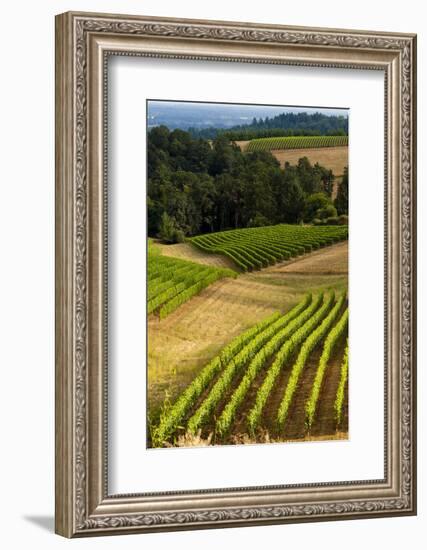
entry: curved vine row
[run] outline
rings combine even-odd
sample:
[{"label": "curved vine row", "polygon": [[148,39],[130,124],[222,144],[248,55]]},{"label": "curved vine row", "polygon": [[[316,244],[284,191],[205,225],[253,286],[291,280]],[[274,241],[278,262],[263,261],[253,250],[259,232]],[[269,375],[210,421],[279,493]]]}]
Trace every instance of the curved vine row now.
[{"label": "curved vine row", "polygon": [[213,379],[230,360],[249,342],[259,333],[276,321],[280,316],[280,312],[276,312],[247,330],[242,334],[235,338],[216,356],[205,366],[178,398],[172,406],[163,412],[158,426],[153,429],[152,437],[153,445],[157,447],[160,446],[171,437],[181,424],[185,416],[197,400]]},{"label": "curved vine row", "polygon": [[161,249],[149,240],[147,270],[148,279],[147,298],[147,315],[157,311],[162,319],[192,297],[211,284],[224,277],[236,277],[237,273],[230,269],[221,269],[171,257],[161,255]]},{"label": "curved vine row", "polygon": [[340,425],[342,418],[343,406],[345,394],[345,388],[348,378],[348,356],[349,352],[348,343],[348,339],[347,342],[341,366],[340,380],[338,388],[334,405],[336,422],[338,427]]},{"label": "curved vine row", "polygon": [[306,424],[309,430],[313,423],[321,389],[325,373],[328,366],[328,362],[336,344],[346,329],[348,321],[349,311],[347,307],[345,311],[336,325],[332,328],[325,341],[312,387],[310,395],[306,403],[305,409],[306,415]]},{"label": "curved vine row", "polygon": [[334,301],[334,293],[324,298],[322,294],[318,296],[306,313],[302,316],[297,330],[283,345],[278,352],[274,361],[267,372],[264,380],[256,395],[254,404],[247,416],[247,426],[250,434],[254,437],[256,429],[259,425],[263,411],[276,380],[286,362],[301,343],[305,339],[307,334],[323,319],[330,309]]},{"label": "curved vine row", "polygon": [[242,403],[250,387],[257,375],[264,366],[270,357],[272,357],[283,343],[297,328],[302,319],[311,314],[308,310],[309,306],[312,301],[312,296],[309,294],[286,315],[287,323],[284,328],[280,331],[270,340],[266,344],[255,356],[249,364],[243,377],[239,385],[224,408],[216,423],[216,429],[218,434],[223,435],[228,432],[231,426],[239,407]]},{"label": "curved vine row", "polygon": [[293,366],[291,372],[284,394],[283,398],[280,404],[277,415],[277,426],[282,429],[286,421],[290,406],[292,402],[295,391],[298,385],[299,379],[306,362],[310,354],[317,344],[320,342],[336,319],[345,300],[345,293],[338,300],[327,316],[323,320],[319,326],[306,334],[306,339],[302,345],[296,361]]},{"label": "curved vine row", "polygon": [[262,268],[318,248],[322,246],[327,246],[344,239],[348,239],[348,227],[344,225],[340,226],[304,226],[280,224],[275,226],[232,230],[197,236],[189,239],[190,243],[207,253],[221,254],[227,256],[243,271]]},{"label": "curved vine row", "polygon": [[189,420],[187,424],[187,431],[191,434],[195,434],[207,421],[210,417],[212,412],[223,397],[225,393],[229,388],[236,375],[256,354],[271,338],[287,324],[288,320],[286,315],[279,319],[270,326],[260,333],[251,341],[234,357],[233,357],[225,368],[205,399]]}]

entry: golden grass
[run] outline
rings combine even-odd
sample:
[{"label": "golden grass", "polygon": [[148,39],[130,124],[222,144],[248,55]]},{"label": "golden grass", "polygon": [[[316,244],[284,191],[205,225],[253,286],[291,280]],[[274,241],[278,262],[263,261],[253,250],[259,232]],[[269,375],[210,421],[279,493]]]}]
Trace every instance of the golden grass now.
[{"label": "golden grass", "polygon": [[[286,161],[292,165],[296,165],[301,157],[307,157],[312,165],[317,163],[333,171],[336,177],[342,176],[344,172],[344,167],[348,166],[348,146],[341,146],[337,147],[325,147],[301,149],[286,149],[272,150],[271,152],[275,158],[279,161],[283,168]],[[237,141],[236,143],[244,152],[249,141]]]},{"label": "golden grass", "polygon": [[236,266],[231,260],[224,256],[219,254],[209,254],[205,253],[189,243],[181,243],[168,245],[164,244],[160,242],[156,242],[156,246],[161,252],[162,256],[169,256],[202,264],[219,268],[230,268],[236,270]]},{"label": "golden grass", "polygon": [[263,275],[276,275],[285,273],[289,273],[303,275],[348,275],[348,241],[344,241],[329,247],[314,251],[314,252],[303,257],[297,258],[287,262],[263,270]]},{"label": "golden grass", "polygon": [[[264,443],[298,443],[305,442],[328,441],[348,440],[348,432],[337,431],[333,434],[315,436],[306,434],[304,437],[296,439],[279,439],[271,438],[267,430],[263,435],[264,436],[254,439],[245,433],[236,435],[232,437],[232,444],[237,445],[250,445]],[[188,433],[178,436],[175,444],[166,444],[165,447],[195,447],[208,446],[212,444],[213,434],[212,432],[205,440],[201,436],[201,432],[200,429],[196,436]]]}]

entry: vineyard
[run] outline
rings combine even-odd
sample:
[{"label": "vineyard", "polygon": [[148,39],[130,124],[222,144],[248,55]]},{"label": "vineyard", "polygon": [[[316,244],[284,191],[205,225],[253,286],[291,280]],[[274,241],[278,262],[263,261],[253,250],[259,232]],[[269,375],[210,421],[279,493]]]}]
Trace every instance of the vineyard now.
[{"label": "vineyard", "polygon": [[174,311],[182,304],[219,279],[226,277],[236,277],[237,273],[229,269],[220,269],[170,257],[162,256],[155,245],[149,242],[148,251],[147,273],[148,277],[147,300],[147,314],[158,313],[161,320]]},{"label": "vineyard", "polygon": [[246,152],[279,150],[284,149],[306,149],[328,147],[348,146],[348,136],[290,136],[288,137],[273,137],[253,139],[249,142],[246,148]]},{"label": "vineyard", "polygon": [[[296,423],[301,425],[304,435],[316,432],[324,421],[326,408],[333,424],[332,430],[345,430],[346,412],[346,392],[348,381],[348,351],[346,347],[348,312],[346,294],[327,293],[308,294],[285,313],[276,312],[268,316],[233,339],[199,371],[190,383],[172,404],[165,402],[158,423],[151,427],[151,446],[158,447],[174,445],[183,437],[202,437],[214,444],[236,443],[245,438],[251,442],[288,440]],[[334,367],[337,377],[329,376]]]},{"label": "vineyard", "polygon": [[191,237],[190,242],[204,252],[210,253],[223,254],[232,260],[236,266],[244,272],[262,268],[316,249],[348,238],[348,226],[305,226],[280,224],[280,225],[232,230]]}]

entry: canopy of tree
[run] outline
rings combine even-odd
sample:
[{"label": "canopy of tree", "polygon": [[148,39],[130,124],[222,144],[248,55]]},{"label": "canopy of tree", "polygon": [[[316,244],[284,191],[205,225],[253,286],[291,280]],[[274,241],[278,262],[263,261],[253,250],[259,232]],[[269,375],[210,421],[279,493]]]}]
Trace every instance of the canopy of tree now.
[{"label": "canopy of tree", "polygon": [[[331,199],[334,176],[332,172],[317,164],[312,166],[306,157],[301,158],[296,166],[286,165],[284,170],[270,152],[244,153],[224,136],[220,136],[212,142],[193,138],[190,133],[182,130],[170,131],[166,126],[158,126],[148,132],[148,236],[159,236],[166,242],[177,242],[197,234],[245,227],[270,225],[280,223],[296,223],[337,214]],[[341,191],[339,212],[347,213],[348,177],[346,191]]]},{"label": "canopy of tree", "polygon": [[192,128],[188,129],[192,136],[207,139],[213,139],[220,135],[224,135],[230,140],[248,140],[261,137],[268,137],[300,135],[348,135],[348,118],[340,115],[327,115],[320,113],[310,113],[302,112],[298,113],[286,112],[273,117],[259,118],[258,121],[255,117],[250,124],[241,125],[235,126],[227,130],[219,128],[204,128],[204,129]]},{"label": "canopy of tree", "polygon": [[335,204],[338,214],[348,215],[348,167],[345,167],[343,176],[342,181],[338,189],[337,196],[335,200]]}]

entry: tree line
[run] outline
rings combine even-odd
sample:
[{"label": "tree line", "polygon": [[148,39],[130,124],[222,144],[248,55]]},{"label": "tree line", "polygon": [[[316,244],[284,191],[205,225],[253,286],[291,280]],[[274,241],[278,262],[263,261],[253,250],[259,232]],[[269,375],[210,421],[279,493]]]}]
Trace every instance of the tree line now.
[{"label": "tree line", "polygon": [[194,138],[213,139],[222,134],[230,140],[247,140],[264,137],[295,136],[312,135],[348,135],[348,118],[341,115],[327,115],[318,112],[314,113],[301,112],[301,113],[286,112],[273,117],[258,118],[253,118],[252,122],[248,124],[234,126],[226,130],[219,128],[189,128],[188,130]]},{"label": "tree line", "polygon": [[160,237],[167,242],[180,242],[187,236],[230,229],[288,223],[312,222],[319,223],[327,219],[332,223],[339,223],[337,216],[348,214],[348,170],[345,174],[334,204],[332,196],[334,173],[318,164],[311,165],[306,157],[302,157],[295,166],[286,165],[284,170],[270,152],[243,153],[238,146],[222,135],[211,141],[194,137],[188,132],[178,129],[171,131],[163,125],[149,130],[147,140],[148,185],[147,196],[147,214],[148,236]]}]

